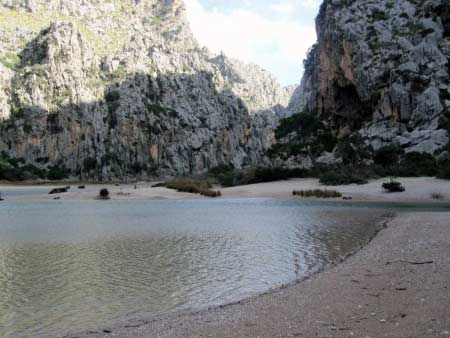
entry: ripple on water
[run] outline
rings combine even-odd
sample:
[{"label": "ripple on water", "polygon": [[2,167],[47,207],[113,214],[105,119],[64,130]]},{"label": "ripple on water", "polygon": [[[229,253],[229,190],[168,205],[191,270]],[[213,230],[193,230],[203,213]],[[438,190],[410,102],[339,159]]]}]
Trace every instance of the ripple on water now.
[{"label": "ripple on water", "polygon": [[329,262],[351,251],[375,232],[375,226],[387,213],[381,209],[335,207],[319,204],[304,204],[292,201],[254,200],[226,201],[200,201],[71,202],[59,202],[57,209],[52,202],[35,201],[2,203],[0,210],[0,336],[13,337],[54,335],[101,326],[133,318],[150,317],[182,310],[194,310],[235,301],[293,281],[319,269]]}]

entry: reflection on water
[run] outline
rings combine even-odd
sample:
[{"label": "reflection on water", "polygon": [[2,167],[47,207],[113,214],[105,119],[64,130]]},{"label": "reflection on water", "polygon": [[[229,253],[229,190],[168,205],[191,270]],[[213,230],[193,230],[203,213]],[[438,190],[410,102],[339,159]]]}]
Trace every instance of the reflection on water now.
[{"label": "reflection on water", "polygon": [[0,336],[12,337],[57,335],[66,332],[98,327],[133,318],[145,318],[182,310],[193,310],[238,300],[294,280],[317,270],[327,263],[351,251],[375,232],[375,225],[387,213],[381,209],[336,207],[318,204],[304,204],[294,201],[250,200],[219,201],[199,200],[195,201],[71,202],[56,201],[5,202],[0,207]]}]

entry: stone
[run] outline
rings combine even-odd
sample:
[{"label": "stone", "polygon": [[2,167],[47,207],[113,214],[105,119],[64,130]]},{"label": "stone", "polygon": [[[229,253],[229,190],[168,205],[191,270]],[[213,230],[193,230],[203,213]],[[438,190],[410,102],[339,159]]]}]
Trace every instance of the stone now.
[{"label": "stone", "polygon": [[329,152],[325,152],[324,154],[316,159],[316,163],[326,165],[330,165],[334,164],[339,163],[339,159],[336,155],[336,154]]},{"label": "stone", "polygon": [[407,133],[403,134],[403,139],[409,140],[408,141],[409,146],[406,150],[406,152],[416,152],[433,154],[437,151],[442,149],[449,143],[450,139],[447,130],[436,130],[432,131],[428,130],[418,130],[411,133]]},{"label": "stone", "polygon": [[412,126],[416,126],[430,121],[441,115],[443,112],[443,106],[440,97],[440,93],[438,89],[434,87],[429,87],[419,96],[417,98],[417,105],[412,114],[411,119],[409,124]]},{"label": "stone", "polygon": [[401,72],[409,72],[418,73],[419,71],[419,66],[415,63],[413,61],[409,61],[402,64],[398,67],[398,70]]}]

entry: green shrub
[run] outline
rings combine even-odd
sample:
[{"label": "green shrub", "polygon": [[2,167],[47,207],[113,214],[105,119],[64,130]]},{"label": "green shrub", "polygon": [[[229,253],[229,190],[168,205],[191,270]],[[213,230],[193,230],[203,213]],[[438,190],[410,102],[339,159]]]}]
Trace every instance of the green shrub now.
[{"label": "green shrub", "polygon": [[235,169],[233,165],[231,164],[222,164],[218,166],[210,169],[209,171],[209,175],[215,176],[232,171]]},{"label": "green shrub", "polygon": [[322,147],[323,147],[323,149],[319,154],[324,150],[327,152],[332,152],[338,143],[338,139],[329,131],[325,130],[318,135],[318,145]]},{"label": "green shrub", "polygon": [[109,200],[110,198],[110,194],[108,189],[104,188],[100,190],[99,194],[98,199],[103,200]]},{"label": "green shrub", "polygon": [[400,161],[399,170],[396,176],[409,177],[434,176],[438,174],[438,165],[436,160],[433,155],[426,153],[412,152],[404,155]]},{"label": "green shrub", "polygon": [[439,178],[444,179],[450,180],[450,159],[446,159],[448,160],[443,160],[438,163],[438,171],[436,176]]},{"label": "green shrub", "polygon": [[293,169],[284,168],[280,167],[257,167],[254,171],[254,177],[250,180],[249,184],[258,183],[269,182],[281,180],[285,180],[296,177],[304,177],[308,171],[299,168]]},{"label": "green shrub", "polygon": [[340,192],[332,190],[324,190],[316,189],[314,190],[307,190],[293,191],[293,196],[298,196],[304,198],[316,197],[319,198],[339,198],[343,196]]},{"label": "green shrub", "polygon": [[27,179],[26,173],[25,173],[18,168],[0,166],[0,179],[10,181],[23,181]]},{"label": "green shrub", "polygon": [[20,181],[36,179],[46,179],[48,175],[47,170],[39,168],[32,164],[27,164],[24,159],[19,158],[19,159],[11,157],[10,155],[3,151],[0,155],[0,180],[16,181]]},{"label": "green shrub", "polygon": [[48,171],[45,169],[39,168],[32,164],[25,164],[20,167],[20,170],[24,172],[24,174],[26,177],[26,179],[46,179],[48,175]]},{"label": "green shrub", "polygon": [[391,167],[398,165],[400,159],[400,155],[404,152],[403,151],[399,145],[395,144],[390,144],[392,145],[385,146],[376,151],[374,155],[374,163],[386,168]]},{"label": "green shrub", "polygon": [[302,137],[307,137],[312,135],[319,129],[323,128],[323,124],[320,120],[318,114],[306,112],[295,114],[287,118],[281,119],[278,126],[275,131],[275,137],[278,139],[285,137],[291,133],[297,131],[302,133]]},{"label": "green shrub", "polygon": [[[304,154],[316,157],[320,155],[325,151],[330,152],[334,149],[337,143],[337,139],[333,134],[330,129],[326,127],[319,117],[318,113],[314,112],[302,112],[280,120],[278,126],[275,131],[275,137],[279,142],[273,145],[266,154],[272,158],[279,157],[285,160],[293,156]],[[291,134],[290,138],[286,143],[282,139]]]},{"label": "green shrub", "polygon": [[371,159],[373,154],[373,150],[370,146],[366,145],[360,134],[357,133],[350,136],[344,138],[339,141],[337,145],[337,152],[338,156],[342,158],[343,164],[347,166],[357,167],[362,165],[367,160]]},{"label": "green shrub", "polygon": [[84,158],[83,164],[84,170],[87,171],[95,170],[97,167],[97,162],[96,158],[86,158],[85,160]]},{"label": "green shrub", "polygon": [[392,180],[389,182],[384,182],[382,186],[382,188],[389,192],[393,193],[396,192],[403,192],[406,190],[404,186],[399,182]]},{"label": "green shrub", "polygon": [[403,12],[400,14],[400,18],[409,19],[409,15],[405,12]]},{"label": "green shrub", "polygon": [[367,177],[357,174],[359,173],[354,173],[352,169],[347,168],[343,168],[338,170],[329,171],[319,175],[319,182],[324,185],[334,186],[343,185],[357,184],[362,185],[368,183]]},{"label": "green shrub", "polygon": [[225,187],[230,187],[235,185],[236,177],[236,172],[237,172],[232,164],[226,165],[227,164],[223,164],[209,170],[208,175],[210,177],[214,179],[221,185]]},{"label": "green shrub", "polygon": [[6,67],[12,70],[15,70],[16,68],[20,63],[20,58],[17,54],[10,52],[6,52],[5,54],[0,56],[0,63],[1,63]]},{"label": "green shrub", "polygon": [[415,152],[412,152],[404,154],[402,149],[397,145],[391,145],[384,147],[375,152],[374,159],[375,164],[379,166],[374,168],[379,176],[417,177],[426,176],[445,176],[445,166],[443,162],[439,163],[432,154]]},{"label": "green shrub", "polygon": [[214,179],[222,186],[227,187],[243,185],[285,180],[292,178],[304,177],[308,175],[308,170],[297,168],[292,169],[279,167],[251,167],[243,169],[236,169],[231,165],[223,165],[218,167],[213,168],[209,171],[208,176]]},{"label": "green shrub", "polygon": [[70,170],[65,167],[64,165],[62,166],[55,165],[53,166],[49,166],[47,177],[50,180],[60,180],[68,178],[70,175]]},{"label": "green shrub", "polygon": [[385,21],[389,19],[389,15],[385,12],[381,10],[376,10],[372,12],[372,17],[374,21]]},{"label": "green shrub", "polygon": [[120,91],[116,90],[111,90],[113,91],[108,91],[105,95],[105,101],[107,106],[108,112],[108,116],[111,121],[109,121],[110,127],[111,129],[114,128],[117,123],[113,120],[115,119],[114,114],[120,106],[121,99],[121,95]]},{"label": "green shrub", "polygon": [[[446,111],[446,113],[445,111],[440,119],[439,124],[440,128],[444,129],[450,132],[450,110]],[[446,90],[445,92],[445,96],[450,95],[449,94]],[[441,96],[444,96],[442,93],[441,91]],[[447,99],[450,100],[450,98]]]},{"label": "green shrub", "polygon": [[27,123],[25,123],[23,127],[24,132],[28,134],[32,132],[33,128],[31,124]]}]

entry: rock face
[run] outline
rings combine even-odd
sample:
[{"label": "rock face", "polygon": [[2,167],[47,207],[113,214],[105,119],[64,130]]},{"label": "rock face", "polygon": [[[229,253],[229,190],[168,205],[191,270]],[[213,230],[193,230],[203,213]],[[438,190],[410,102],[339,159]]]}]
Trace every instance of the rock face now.
[{"label": "rock face", "polygon": [[318,37],[318,42],[311,51],[305,63],[305,74],[301,86],[290,110],[315,112],[338,138],[357,132],[376,150],[388,144],[397,143],[407,152],[424,152],[432,154],[440,154],[449,141],[448,131],[442,128],[443,115],[450,109],[450,0],[417,1],[413,0],[325,0],[316,21]]},{"label": "rock face", "polygon": [[9,97],[9,89],[11,86],[12,71],[1,64],[0,65],[0,122],[1,122],[9,118],[10,114],[10,108],[8,103]]},{"label": "rock face", "polygon": [[219,68],[222,75],[225,80],[232,84],[232,90],[234,94],[243,99],[250,111],[251,112],[265,111],[269,106],[275,114],[279,116],[284,116],[296,88],[294,86],[282,87],[276,85],[276,81],[273,76],[263,69],[253,64],[245,64],[237,60],[228,58],[222,54],[212,59],[215,65]]},{"label": "rock face", "polygon": [[178,0],[50,0],[0,0],[0,121],[0,150],[41,167],[57,166],[64,167],[73,177],[105,179],[127,178],[201,173],[219,164],[230,163],[237,167],[263,161],[265,152],[272,144],[276,115],[282,115],[294,88],[283,88],[266,72],[254,65],[246,65],[222,55],[214,55],[198,45],[191,33],[185,14],[184,4]]}]

